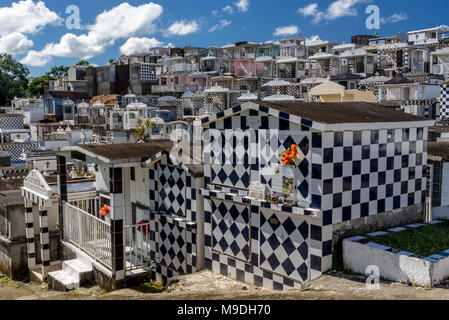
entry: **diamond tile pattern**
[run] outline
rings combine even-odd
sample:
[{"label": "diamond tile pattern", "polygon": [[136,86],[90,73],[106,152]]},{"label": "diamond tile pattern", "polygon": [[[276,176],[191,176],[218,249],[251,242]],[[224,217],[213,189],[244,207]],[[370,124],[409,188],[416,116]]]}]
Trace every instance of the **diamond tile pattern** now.
[{"label": "diamond tile pattern", "polygon": [[294,220],[287,216],[278,215],[265,211],[261,211],[260,244],[260,267],[267,270],[292,279],[302,281],[306,281],[308,277],[309,253],[309,247],[307,242],[309,238],[309,225],[306,221],[295,219]]},{"label": "diamond tile pattern", "polygon": [[186,273],[186,240],[185,229],[179,227],[173,224],[166,222],[160,222],[159,241],[159,255],[160,263],[165,266],[182,274]]},{"label": "diamond tile pattern", "polygon": [[220,185],[242,189],[248,189],[250,182],[250,174],[249,170],[250,158],[249,137],[241,131],[227,131],[225,132],[220,132],[213,138],[211,149],[212,179],[212,184]]},{"label": "diamond tile pattern", "polygon": [[166,165],[160,165],[159,168],[159,204],[160,208],[159,209],[167,213],[174,214],[180,216],[185,216],[185,211],[184,209],[186,201],[186,172],[182,168]]},{"label": "diamond tile pattern", "polygon": [[249,261],[250,257],[250,216],[248,207],[230,202],[212,200],[212,207],[213,217],[212,222],[213,250],[220,252],[244,261]]}]

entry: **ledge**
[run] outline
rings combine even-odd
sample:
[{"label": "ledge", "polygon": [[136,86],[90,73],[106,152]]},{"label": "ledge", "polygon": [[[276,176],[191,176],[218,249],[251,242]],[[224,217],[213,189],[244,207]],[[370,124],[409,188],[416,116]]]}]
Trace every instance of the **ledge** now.
[{"label": "ledge", "polygon": [[161,212],[153,211],[151,211],[155,216],[156,219],[162,221],[160,220],[164,220],[170,223],[178,226],[187,230],[193,230],[197,228],[197,223],[193,221],[188,220],[183,217],[173,215]]},{"label": "ledge", "polygon": [[306,216],[314,218],[322,218],[322,212],[318,209],[295,207],[297,206],[288,206],[280,204],[273,204],[263,200],[259,200],[245,196],[233,193],[227,193],[222,191],[218,191],[205,189],[200,189],[200,194],[208,198],[212,197],[220,199],[227,200],[235,202],[259,207],[281,212],[287,214]]}]

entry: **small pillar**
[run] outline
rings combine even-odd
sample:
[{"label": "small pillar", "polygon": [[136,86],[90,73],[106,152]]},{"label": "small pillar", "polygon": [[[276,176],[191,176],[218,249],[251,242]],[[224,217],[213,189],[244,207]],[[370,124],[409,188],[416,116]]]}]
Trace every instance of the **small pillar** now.
[{"label": "small pillar", "polygon": [[41,255],[42,265],[42,275],[44,282],[47,277],[49,271],[50,265],[50,255],[49,238],[48,217],[48,212],[41,207],[40,206],[39,211],[40,238]]},{"label": "small pillar", "polygon": [[25,217],[26,232],[27,246],[27,255],[28,267],[31,271],[36,265],[35,241],[34,229],[33,210],[31,201],[26,198],[24,203],[25,209],[25,213],[24,211]]},{"label": "small pillar", "polygon": [[115,280],[123,280],[125,276],[124,248],[123,225],[124,211],[123,188],[123,168],[110,168],[110,185],[111,229],[111,237],[112,259],[111,263],[113,276]]},{"label": "small pillar", "polygon": [[63,241],[63,203],[67,201],[67,173],[66,158],[62,156],[57,156],[58,186],[58,190],[60,198],[59,201],[59,227],[60,233],[59,231],[60,240]]}]

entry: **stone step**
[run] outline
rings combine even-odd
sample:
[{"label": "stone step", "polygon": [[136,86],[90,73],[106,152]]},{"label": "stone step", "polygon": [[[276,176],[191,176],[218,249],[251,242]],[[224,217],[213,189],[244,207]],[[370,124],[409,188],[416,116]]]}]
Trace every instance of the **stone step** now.
[{"label": "stone step", "polygon": [[68,274],[63,270],[58,270],[60,271],[50,272],[48,275],[48,288],[54,290],[59,291],[63,291],[74,290],[79,289],[80,285],[79,281]]},{"label": "stone step", "polygon": [[86,265],[82,260],[78,259],[63,261],[62,265],[62,269],[65,273],[79,282],[81,286],[90,284],[93,280],[93,271],[91,265]]}]

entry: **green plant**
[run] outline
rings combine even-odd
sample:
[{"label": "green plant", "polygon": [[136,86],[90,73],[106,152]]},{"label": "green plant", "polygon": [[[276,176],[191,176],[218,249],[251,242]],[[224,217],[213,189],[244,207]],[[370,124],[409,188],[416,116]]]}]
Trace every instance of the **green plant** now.
[{"label": "green plant", "polygon": [[163,283],[159,283],[151,280],[140,284],[137,289],[139,291],[145,293],[159,293],[163,291],[164,289],[164,287]]},{"label": "green plant", "polygon": [[409,228],[403,231],[397,232],[375,237],[370,237],[361,242],[363,243],[372,242],[399,250],[409,252],[423,257],[427,257],[433,254],[445,251],[449,248],[449,221],[436,224],[423,226],[416,228]]}]

